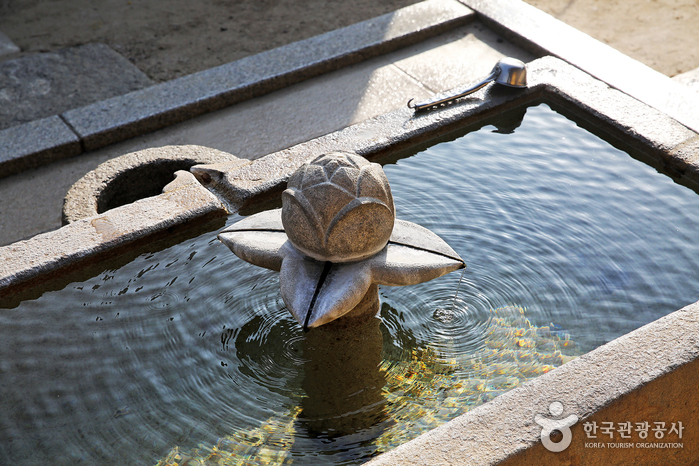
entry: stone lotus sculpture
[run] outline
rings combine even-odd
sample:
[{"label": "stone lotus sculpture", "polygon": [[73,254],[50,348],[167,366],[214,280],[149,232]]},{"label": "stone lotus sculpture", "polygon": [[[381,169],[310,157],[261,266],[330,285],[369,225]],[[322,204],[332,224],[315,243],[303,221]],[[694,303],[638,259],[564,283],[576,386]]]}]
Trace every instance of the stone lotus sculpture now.
[{"label": "stone lotus sculpture", "polygon": [[239,257],[253,264],[280,272],[281,295],[289,311],[306,330],[351,315],[364,319],[373,317],[378,309],[378,285],[401,286],[425,282],[466,266],[461,257],[433,232],[413,223],[397,219],[389,184],[381,166],[357,155],[343,152],[335,152],[318,157],[302,166],[290,177],[287,188],[282,195],[282,208],[264,212],[243,219],[220,233],[218,238]]},{"label": "stone lotus sculpture", "polygon": [[317,260],[341,263],[357,261],[374,255],[386,246],[394,226],[395,209],[388,181],[380,165],[355,155],[338,152],[322,156],[309,163],[305,164],[292,175],[282,196],[282,222],[290,241],[298,250]]}]

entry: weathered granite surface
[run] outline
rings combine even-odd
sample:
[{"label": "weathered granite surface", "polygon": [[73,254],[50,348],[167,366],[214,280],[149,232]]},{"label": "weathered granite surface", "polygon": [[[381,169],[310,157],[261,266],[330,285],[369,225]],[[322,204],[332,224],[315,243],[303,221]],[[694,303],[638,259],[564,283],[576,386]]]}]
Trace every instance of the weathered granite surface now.
[{"label": "weathered granite surface", "polygon": [[127,248],[132,244],[180,225],[208,218],[224,216],[229,213],[219,200],[198,184],[191,184],[178,189],[110,210],[100,215],[77,220],[57,230],[39,235],[27,240],[14,243],[0,248],[0,296],[13,295],[14,289],[26,287],[27,283],[40,282],[78,267],[87,265],[102,257]]},{"label": "weathered granite surface", "polygon": [[338,68],[352,64],[422,40],[473,20],[475,16],[470,9],[452,0],[428,0],[370,20],[197,73],[146,88],[137,92],[66,112],[62,115],[84,142],[87,151],[157,129],[273,91]]},{"label": "weathered granite surface", "polygon": [[[695,138],[697,133],[663,113],[609,86],[561,60],[551,57],[544,57],[528,64],[528,87],[524,89],[512,89],[501,87],[486,88],[439,110],[416,114],[407,107],[269,155],[256,160],[251,164],[231,170],[226,167],[208,166],[195,166],[190,170],[234,210],[249,205],[265,193],[284,191],[289,175],[308,160],[333,151],[350,151],[371,160],[403,148],[432,139],[507,110],[540,100],[553,103],[587,122],[610,137],[621,141],[630,149],[638,149],[651,157],[666,170],[685,182],[699,186],[699,161],[685,151],[681,157],[675,157],[672,152]],[[208,179],[200,178],[206,172]]]},{"label": "weathered granite surface", "polygon": [[0,177],[7,176],[54,161],[61,158],[73,156],[82,152],[80,140],[64,121],[59,116],[51,116],[20,125],[0,130]]},{"label": "weathered granite surface", "polygon": [[[367,310],[379,307],[368,302],[367,294],[378,284],[392,286],[412,285],[428,281],[465,266],[461,257],[433,232],[410,222],[396,220],[387,245],[377,253],[363,260],[341,263],[315,260],[303,254],[290,243],[282,221],[282,208],[259,213],[244,219],[227,228],[219,234],[219,238],[234,254],[252,264],[280,272],[281,295],[289,311],[305,329],[322,326],[352,314],[351,322],[358,323],[362,317],[369,318],[375,316]],[[362,303],[362,310],[355,310]]]},{"label": "weathered granite surface", "polygon": [[[246,165],[249,161],[239,159],[231,154],[205,147],[190,145],[170,146],[147,149],[131,153],[106,161],[87,174],[72,186],[64,199],[63,214],[63,223],[67,224],[83,218],[95,216],[113,208],[128,204],[140,199],[160,194],[167,186],[171,191],[176,185],[170,186],[176,171],[187,170],[193,165],[205,163],[227,162],[230,167]],[[180,184],[185,182],[180,178]]]},{"label": "weathered granite surface", "polygon": [[[309,159],[331,151],[342,150],[353,151],[371,159],[444,134],[470,124],[475,124],[494,114],[539,100],[552,102],[592,124],[600,131],[626,145],[641,150],[680,181],[696,188],[699,184],[699,158],[697,154],[697,134],[666,115],[599,81],[558,59],[545,57],[528,65],[529,89],[503,92],[480,91],[469,98],[435,112],[416,115],[407,108],[377,117],[368,121],[270,155],[243,166],[217,165],[195,166],[190,169],[203,184],[215,194],[226,207],[222,211],[236,211],[259,200],[282,192],[291,173]],[[9,277],[40,273],[33,263],[22,260],[15,262],[11,253],[7,260],[0,279],[7,286],[14,282]],[[57,264],[62,263],[61,255],[71,255],[66,251],[50,253],[56,249],[48,243],[54,235],[63,235],[60,231],[40,236],[31,242],[47,261]],[[98,247],[119,248],[118,242]],[[0,255],[6,254],[10,247],[0,248]],[[130,205],[119,208],[128,210]]]},{"label": "weathered granite surface", "polygon": [[[60,117],[67,128],[74,132],[79,143],[75,148],[57,144],[49,147],[26,145],[21,152],[17,150],[11,135],[0,134],[0,154],[9,153],[15,159],[11,170],[6,171],[0,163],[0,177],[35,167],[40,155],[43,163],[74,155],[143,134],[256,97],[281,89],[319,75],[415,44],[475,20],[475,13],[455,0],[428,0],[370,20],[197,73],[116,96],[103,96],[101,101],[87,104],[81,107],[61,110]],[[47,85],[39,83],[37,89],[45,89]],[[18,131],[30,132],[30,128]]]}]

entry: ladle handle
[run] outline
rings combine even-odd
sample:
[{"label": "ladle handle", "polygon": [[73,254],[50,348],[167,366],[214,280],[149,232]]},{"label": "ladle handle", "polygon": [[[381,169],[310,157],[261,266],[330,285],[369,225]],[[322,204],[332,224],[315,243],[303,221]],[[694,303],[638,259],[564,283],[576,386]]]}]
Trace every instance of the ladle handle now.
[{"label": "ladle handle", "polygon": [[414,99],[408,100],[408,107],[413,109],[416,111],[420,111],[446,103],[473,93],[484,87],[489,83],[497,78],[500,73],[500,67],[495,67],[487,77],[482,81],[464,90],[458,92],[457,94],[442,98],[420,102],[412,106],[411,103]]}]

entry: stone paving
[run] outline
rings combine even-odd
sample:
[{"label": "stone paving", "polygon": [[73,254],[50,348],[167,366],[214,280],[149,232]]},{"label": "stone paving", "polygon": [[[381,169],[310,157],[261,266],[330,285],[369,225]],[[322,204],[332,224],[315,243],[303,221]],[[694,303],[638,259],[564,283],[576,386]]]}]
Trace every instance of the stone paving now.
[{"label": "stone paving", "polygon": [[[213,148],[249,159],[257,158],[405,106],[410,97],[421,99],[487,75],[495,62],[503,56],[512,56],[530,62],[535,56],[515,46],[477,21],[471,11],[455,2],[447,2],[449,14],[454,16],[454,5],[461,23],[436,36],[399,49],[225,108],[195,117],[174,125],[73,157],[67,158],[0,180],[0,244],[8,244],[61,226],[61,209],[64,196],[72,184],[104,161],[136,150],[167,145],[195,144]],[[73,134],[64,132],[57,117],[43,120],[42,134],[50,134],[53,141],[64,139],[67,145],[78,144]],[[401,23],[393,20],[393,35],[400,34]],[[437,9],[436,16],[444,21],[444,10]],[[340,50],[356,45],[342,43]],[[422,24],[429,19],[420,11]],[[381,31],[381,41],[385,41],[385,32]],[[108,105],[109,100],[95,105]]]},{"label": "stone paving", "polygon": [[[401,107],[410,97],[421,98],[470,82],[486,74],[498,57],[511,56],[529,61],[536,56],[508,41],[455,2],[430,2],[431,8],[416,10],[416,5],[401,10],[403,15],[390,15],[327,35],[300,43],[297,65],[289,64],[290,46],[156,86],[142,73],[106,45],[94,44],[0,62],[0,96],[12,104],[0,107],[0,246],[61,226],[60,210],[63,197],[73,183],[105,160],[141,149],[176,144],[197,144],[251,159],[297,144]],[[297,78],[275,91],[259,91],[260,96],[251,99],[247,88],[238,96],[220,99],[220,92],[231,94],[230,76],[241,76],[241,70],[255,70],[248,80],[265,81],[258,69],[270,68],[269,77],[277,81],[284,66],[306,70],[318,57],[305,56],[305,51],[320,47],[330,58],[360,53],[378,56],[365,61],[362,56],[342,63],[330,63],[312,79]],[[461,26],[436,29],[437,37],[419,36],[413,44],[385,54],[386,44],[447,20]],[[515,20],[510,29],[527,27],[528,40],[544,44],[549,36],[556,54],[555,34],[540,32],[536,24]],[[675,77],[673,81],[699,90],[699,69]],[[207,108],[200,108],[205,90],[226,83]],[[0,54],[14,53],[19,49],[0,31]],[[85,70],[78,78],[68,77],[71,68]],[[423,25],[417,28],[410,24],[417,16]],[[78,157],[54,160],[83,153]],[[369,54],[367,46],[378,50]],[[127,94],[142,89],[143,94]]]},{"label": "stone paving", "polygon": [[145,74],[120,55],[104,44],[94,43],[60,50],[54,53],[41,53],[8,60],[0,62],[0,100],[3,104],[0,108],[0,130],[21,124],[63,113],[68,110],[84,106],[150,86],[152,82]]},{"label": "stone paving", "polygon": [[[0,96],[12,103],[0,110],[0,246],[61,226],[60,209],[65,192],[83,175],[108,159],[141,149],[176,144],[197,144],[251,159],[306,141],[403,106],[409,98],[423,98],[483,77],[498,58],[509,55],[529,62],[536,56],[505,39],[456,2],[429,2],[405,8],[401,14],[389,15],[348,28],[299,43],[295,65],[293,45],[152,87],[147,77],[107,46],[94,44],[0,62]],[[279,81],[281,68],[302,69],[301,76],[318,57],[305,54],[309,50],[325,52],[331,61],[312,78],[296,77],[255,93],[245,83],[266,81],[259,69],[270,69],[267,81]],[[677,76],[674,81],[698,90],[699,70]],[[0,33],[0,54],[18,51],[10,39]],[[414,35],[413,45],[386,52],[391,41],[401,40]],[[526,39],[542,42],[536,26],[524,23],[531,36]],[[230,84],[230,77],[244,75],[242,92]],[[86,70],[77,78],[66,78],[71,67]],[[451,21],[451,25],[435,29],[431,38],[422,30]],[[209,89],[223,85],[218,92]],[[142,94],[127,94],[142,89]],[[363,56],[337,59],[358,54]]]}]

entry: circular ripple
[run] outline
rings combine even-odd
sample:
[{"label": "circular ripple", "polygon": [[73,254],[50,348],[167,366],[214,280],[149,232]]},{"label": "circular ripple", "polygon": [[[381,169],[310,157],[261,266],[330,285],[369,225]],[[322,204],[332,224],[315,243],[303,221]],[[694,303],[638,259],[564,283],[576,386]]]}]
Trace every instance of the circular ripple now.
[{"label": "circular ripple", "polygon": [[303,372],[303,367],[306,361],[303,357],[303,331],[284,308],[283,309],[279,312],[255,317],[242,326],[235,339],[235,347],[236,357],[240,362],[238,370],[261,386],[271,391],[289,396],[293,396],[297,392]]}]

